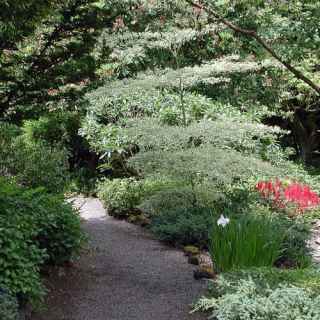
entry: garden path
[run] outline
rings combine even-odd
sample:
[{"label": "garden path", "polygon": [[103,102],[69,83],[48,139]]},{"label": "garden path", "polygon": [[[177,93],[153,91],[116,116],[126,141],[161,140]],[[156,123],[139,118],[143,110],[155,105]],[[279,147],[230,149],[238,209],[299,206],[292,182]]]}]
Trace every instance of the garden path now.
[{"label": "garden path", "polygon": [[204,291],[207,285],[205,280],[197,281],[193,279],[193,267],[187,263],[186,259],[180,251],[168,247],[155,240],[146,230],[123,221],[118,221],[107,215],[99,200],[91,198],[76,198],[73,203],[80,208],[84,228],[88,233],[90,238],[88,252],[82,255],[75,265],[57,272],[53,272],[48,277],[49,292],[46,303],[48,309],[39,314],[32,315],[32,320],[195,320],[206,319],[201,314],[189,314],[190,306]]},{"label": "garden path", "polygon": [[316,220],[314,223],[312,230],[312,237],[309,243],[309,245],[312,251],[313,261],[318,264],[320,265],[320,220]]}]

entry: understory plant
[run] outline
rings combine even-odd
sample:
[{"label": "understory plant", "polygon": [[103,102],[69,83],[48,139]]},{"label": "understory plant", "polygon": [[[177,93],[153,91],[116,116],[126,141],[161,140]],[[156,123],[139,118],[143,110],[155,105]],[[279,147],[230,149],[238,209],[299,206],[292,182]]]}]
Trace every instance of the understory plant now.
[{"label": "understory plant", "polygon": [[8,293],[5,289],[0,289],[0,319],[7,320],[18,320],[18,302],[16,298]]},{"label": "understory plant", "polygon": [[280,285],[293,285],[302,288],[308,288],[318,295],[320,292],[320,270],[315,265],[314,267],[302,268],[288,268],[266,267],[239,269],[234,270],[221,274],[217,275],[217,281],[213,281],[209,283],[209,296],[218,297],[230,292],[234,292],[239,284],[240,279],[245,280],[251,279],[256,284],[260,291],[263,291],[268,288],[273,289],[277,288]]},{"label": "understory plant", "polygon": [[84,240],[84,236],[80,226],[80,217],[70,204],[65,203],[64,197],[49,194],[43,189],[27,189],[0,178],[0,288],[6,288],[11,295],[17,295],[24,301],[39,302],[45,291],[41,280],[40,271],[46,264],[61,264],[69,260],[79,252]]},{"label": "understory plant", "polygon": [[29,141],[26,136],[20,134],[19,128],[13,125],[5,123],[0,123],[1,134],[0,135],[0,174],[3,176],[14,177],[17,182],[22,185],[33,188],[42,187],[51,193],[62,193],[68,181],[69,174],[68,153],[65,148],[57,145],[52,147],[43,141]]},{"label": "understory plant", "polygon": [[250,276],[246,278],[230,280],[220,274],[213,284],[216,288],[216,294],[199,300],[195,306],[194,311],[198,310],[210,312],[213,319],[222,320],[245,320],[249,319],[262,320],[270,319],[275,320],[286,320],[299,319],[304,320],[319,319],[320,315],[320,296],[310,289],[301,287],[286,283],[278,283],[271,288],[266,280],[262,277],[253,279]]},{"label": "understory plant", "polygon": [[99,183],[97,188],[99,197],[103,202],[105,206],[108,210],[109,214],[119,217],[125,216],[137,207],[140,202],[144,192],[143,183],[142,181],[139,181],[133,178],[128,178],[124,179],[114,179],[112,180],[106,179]]},{"label": "understory plant", "polygon": [[209,250],[213,261],[217,270],[221,272],[239,268],[252,267],[272,266],[281,255],[281,251],[284,238],[284,231],[279,221],[270,215],[258,215],[248,214],[246,215],[234,216],[229,218],[221,216],[213,226],[210,235],[210,239]]},{"label": "understory plant", "polygon": [[209,231],[212,225],[213,217],[212,209],[210,208],[193,207],[185,208],[174,208],[167,212],[153,217],[151,230],[157,235],[159,239],[171,243],[181,245],[194,244],[203,247],[208,247]]},{"label": "understory plant", "polygon": [[279,259],[275,264],[280,267],[299,268],[304,268],[309,267],[312,263],[312,253],[308,245],[308,241],[310,240],[312,233],[311,224],[301,219],[294,220],[282,217],[281,218],[283,227],[285,231],[284,234],[284,239],[282,247],[281,257]]}]

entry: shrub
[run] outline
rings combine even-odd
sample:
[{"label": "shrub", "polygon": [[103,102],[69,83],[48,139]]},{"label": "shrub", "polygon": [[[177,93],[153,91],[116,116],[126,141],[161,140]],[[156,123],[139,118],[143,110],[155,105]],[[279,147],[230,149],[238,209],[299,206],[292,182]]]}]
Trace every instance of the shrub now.
[{"label": "shrub", "polygon": [[311,290],[290,285],[283,285],[270,289],[267,283],[262,286],[258,284],[251,278],[238,280],[233,283],[223,278],[223,276],[219,276],[215,283],[223,293],[216,297],[203,298],[195,305],[195,310],[210,311],[212,314],[212,318],[219,320],[245,320],[250,319],[263,320],[267,319],[278,320],[284,320],[299,319],[303,320],[316,319],[320,318],[320,296],[314,294]]},{"label": "shrub", "polygon": [[0,288],[0,319],[7,320],[18,320],[18,304],[17,299],[9,294],[4,290]]},{"label": "shrub", "polygon": [[0,224],[1,228],[0,237],[0,287],[5,287],[14,295],[18,294],[28,299],[34,301],[40,298],[44,292],[40,278],[40,270],[42,265],[46,263],[60,263],[70,259],[71,256],[79,250],[82,243],[83,237],[80,227],[80,218],[70,205],[65,203],[63,197],[48,194],[41,189],[34,190],[30,189],[25,189],[0,179]]},{"label": "shrub", "polygon": [[304,268],[312,264],[312,257],[310,249],[308,246],[308,242],[311,237],[311,225],[307,222],[302,219],[291,219],[284,216],[279,215],[278,219],[279,218],[284,229],[284,241],[283,241],[281,257],[277,264],[281,265],[283,262],[286,267],[297,267]]},{"label": "shrub", "polygon": [[152,216],[158,216],[163,215],[163,220],[165,220],[164,216],[169,212],[176,210],[180,210],[184,208],[189,208],[194,206],[194,194],[190,188],[176,188],[172,189],[168,188],[169,189],[160,191],[144,199],[143,201],[139,206],[142,210],[142,211],[146,212]]},{"label": "shrub", "polygon": [[[120,123],[129,118],[138,118],[148,116],[160,117],[161,122],[172,125],[184,124],[180,93],[166,90],[161,90],[153,88],[150,90],[146,88],[138,87],[133,90],[121,81],[114,83],[115,87],[111,90],[110,86],[106,87],[102,87],[89,95],[90,107],[89,105],[90,114],[94,116],[96,122],[105,124],[112,123]],[[184,92],[183,99],[187,122],[190,123],[196,120],[200,120],[204,115],[206,110],[211,109],[215,107],[211,99],[194,93]]]},{"label": "shrub", "polygon": [[37,216],[37,235],[36,239],[40,248],[45,250],[47,256],[46,259],[46,263],[55,264],[59,265],[67,261],[71,260],[74,255],[78,254],[85,238],[81,229],[80,218],[77,212],[73,209],[71,205],[65,202],[62,196],[49,196],[41,192],[36,193],[38,209]]},{"label": "shrub", "polygon": [[114,215],[120,217],[127,214],[131,210],[135,208],[140,202],[143,195],[143,182],[136,180],[133,178],[127,178],[123,179],[103,180],[98,186],[98,196],[103,202],[105,206],[109,211],[109,214]]},{"label": "shrub", "polygon": [[186,208],[174,208],[169,211],[158,216],[153,217],[151,230],[162,240],[168,242],[181,245],[193,244],[206,247],[208,243],[209,231],[212,226],[213,216],[213,211],[209,208],[198,208],[194,207]]},{"label": "shrub", "polygon": [[[90,185],[90,177],[94,178],[96,174],[95,169],[97,158],[94,154],[89,151],[89,146],[86,140],[78,134],[80,128],[81,112],[61,111],[55,111],[39,118],[35,120],[28,120],[24,122],[22,129],[24,141],[28,144],[39,144],[48,146],[55,150],[65,150],[69,165],[73,175],[78,175],[84,179],[76,181],[80,183],[79,187],[86,187],[87,181]],[[85,176],[83,173],[84,169],[88,171]]]},{"label": "shrub", "polygon": [[210,253],[217,270],[224,272],[233,269],[244,267],[250,267],[273,266],[276,261],[281,255],[281,250],[284,239],[283,228],[274,218],[267,216],[260,216],[249,214],[251,215],[242,215],[239,217],[233,217],[229,220],[228,218],[221,217],[218,221],[214,223],[210,236]]},{"label": "shrub", "polygon": [[162,151],[153,151],[141,152],[130,159],[129,164],[146,177],[151,174],[160,174],[173,180],[182,181],[187,185],[201,181],[206,181],[213,186],[219,187],[227,185],[233,185],[241,182],[243,183],[254,177],[263,176],[280,176],[283,170],[252,156],[246,156],[236,151],[217,148],[210,146],[204,146],[196,148],[191,148],[184,150],[166,152]]},{"label": "shrub", "polygon": [[0,171],[3,175],[10,176],[14,176],[18,183],[30,187],[45,187],[50,192],[63,192],[65,186],[68,180],[68,154],[65,149],[58,147],[51,147],[41,141],[37,142],[27,142],[24,137],[15,135],[16,131],[14,127],[10,126],[11,130],[7,130],[7,134],[3,133],[0,137],[0,146],[2,147],[0,150]]},{"label": "shrub", "polygon": [[[271,127],[250,121],[242,122],[235,118],[228,118],[224,117],[214,121],[207,119],[192,123],[187,126],[173,126],[161,124],[158,118],[150,118],[134,119],[128,120],[126,128],[122,130],[122,135],[130,137],[139,146],[141,150],[147,150],[151,148],[154,150],[179,150],[202,145],[211,145],[220,148],[225,148],[232,149],[247,154],[254,154],[259,158],[266,160],[270,160],[268,156],[268,148],[273,147],[272,153],[276,152],[275,147],[277,144],[277,137],[285,133],[276,127]],[[282,160],[286,159],[283,150],[277,150],[282,153]]]},{"label": "shrub", "polygon": [[274,181],[261,181],[257,183],[256,188],[260,194],[262,198],[270,202],[272,206],[278,209],[282,209],[288,211],[289,215],[294,215],[301,214],[309,210],[319,207],[320,203],[320,199],[318,195],[311,190],[309,186],[298,183],[299,182],[283,181],[278,179]]},{"label": "shrub", "polygon": [[11,155],[13,152],[13,142],[12,144],[13,139],[14,139],[21,134],[21,132],[20,128],[14,125],[4,122],[0,122],[0,176],[4,176],[9,174],[8,169],[8,165],[11,160]]},{"label": "shrub", "polygon": [[222,274],[218,276],[218,280],[224,279],[225,281],[210,282],[209,288],[210,296],[218,297],[228,292],[232,292],[236,291],[240,279],[246,280],[250,279],[254,281],[260,291],[270,288],[270,289],[274,289],[282,285],[293,285],[302,288],[307,288],[316,293],[320,293],[320,272],[318,268],[309,268],[285,269],[264,267],[262,268],[239,269]]},{"label": "shrub", "polygon": [[25,139],[29,142],[45,142],[51,146],[55,146],[61,143],[66,148],[75,142],[74,140],[78,140],[77,133],[79,129],[80,121],[80,116],[78,113],[66,112],[55,112],[34,120],[29,120],[25,121],[22,128]]},{"label": "shrub", "polygon": [[173,126],[176,125],[181,125],[183,120],[181,119],[181,115],[182,111],[178,109],[175,109],[171,107],[165,107],[167,108],[162,108],[159,113],[159,118],[162,123],[165,124]]},{"label": "shrub", "polygon": [[248,209],[248,195],[247,190],[242,189],[226,190],[222,188],[218,189],[208,184],[198,184],[191,187],[183,185],[177,181],[163,179],[169,183],[160,189],[153,189],[153,193],[145,194],[139,208],[150,215],[152,219],[152,229],[158,236],[161,239],[169,242],[186,244],[190,243],[199,244],[203,246],[208,246],[208,234],[213,222],[213,217],[217,216],[218,212],[227,212],[238,213]]},{"label": "shrub", "polygon": [[65,149],[63,149],[56,147],[51,147],[41,142],[37,143],[27,144],[22,139],[18,139],[14,145],[15,150],[13,155],[15,160],[9,170],[15,175],[17,182],[24,185],[32,188],[43,187],[49,192],[54,193],[62,193],[64,190],[68,181],[69,174],[68,155]]},{"label": "shrub", "polygon": [[[188,243],[192,242],[204,246],[208,246],[208,235],[217,218],[221,212],[225,212],[231,215],[236,219],[249,213],[251,217],[257,214],[270,215],[269,209],[254,202],[255,198],[251,199],[250,194],[247,188],[240,188],[236,187],[228,190],[222,188],[221,190],[214,189],[210,190],[210,186],[204,185],[199,185],[194,189],[180,186],[175,182],[171,182],[166,189],[159,190],[153,189],[154,193],[149,194],[145,191],[139,208],[150,215],[152,220],[152,229],[159,238],[166,241],[174,243]],[[305,267],[311,264],[310,251],[307,247],[307,240],[309,240],[311,234],[310,225],[301,219],[291,219],[285,216],[275,214],[274,218],[276,226],[284,230],[281,246],[279,258],[276,262],[280,265]]]},{"label": "shrub", "polygon": [[0,134],[0,143],[1,149],[7,147],[10,142],[13,139],[21,134],[21,130],[19,127],[9,123],[5,122],[0,122],[0,129],[1,127]]},{"label": "shrub", "polygon": [[[247,198],[243,197],[243,198],[235,191],[232,195],[225,190],[220,190],[213,185],[199,182],[196,179],[192,180],[193,184],[189,185],[184,181],[171,180],[164,176],[153,181],[154,177],[149,177],[143,180],[145,193],[139,208],[153,216],[158,215],[165,214],[169,211],[177,209],[197,208],[198,207],[214,207],[216,212],[220,210],[233,209],[233,211],[239,211],[236,209],[243,207]],[[236,197],[237,203],[236,201],[235,206],[233,201]]]}]

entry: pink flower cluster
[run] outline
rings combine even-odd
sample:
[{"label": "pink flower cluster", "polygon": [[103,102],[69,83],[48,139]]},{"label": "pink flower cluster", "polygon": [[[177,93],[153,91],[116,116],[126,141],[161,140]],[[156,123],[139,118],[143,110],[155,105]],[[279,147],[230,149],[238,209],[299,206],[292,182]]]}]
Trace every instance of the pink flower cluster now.
[{"label": "pink flower cluster", "polygon": [[301,184],[297,182],[288,182],[284,183],[278,179],[274,181],[261,181],[257,183],[256,188],[262,197],[267,200],[271,201],[274,207],[281,209],[292,208],[292,204],[296,214],[303,213],[307,210],[312,209],[320,205],[320,198],[316,193],[311,190],[309,186]]}]

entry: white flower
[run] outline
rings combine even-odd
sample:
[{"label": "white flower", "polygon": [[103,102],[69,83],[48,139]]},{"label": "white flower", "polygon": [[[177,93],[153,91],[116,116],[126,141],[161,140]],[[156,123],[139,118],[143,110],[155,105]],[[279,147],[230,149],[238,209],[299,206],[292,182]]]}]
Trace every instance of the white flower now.
[{"label": "white flower", "polygon": [[217,219],[217,224],[218,226],[222,225],[220,226],[225,227],[228,223],[229,225],[230,219],[226,217],[225,218],[222,214],[218,220]]}]

